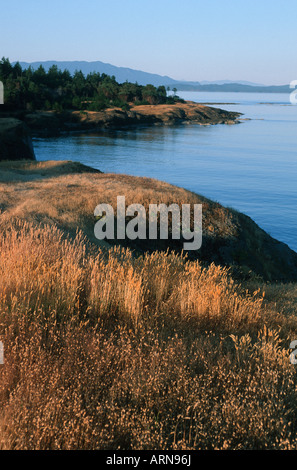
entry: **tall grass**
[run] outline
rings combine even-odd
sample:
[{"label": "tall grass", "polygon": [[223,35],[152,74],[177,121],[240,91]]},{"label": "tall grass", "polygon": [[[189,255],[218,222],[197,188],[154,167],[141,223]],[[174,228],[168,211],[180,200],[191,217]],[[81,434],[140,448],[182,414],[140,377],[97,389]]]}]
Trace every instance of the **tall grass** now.
[{"label": "tall grass", "polygon": [[234,282],[226,269],[213,265],[205,268],[181,255],[157,252],[135,258],[131,251],[120,248],[94,252],[80,233],[73,239],[69,239],[55,227],[37,227],[28,223],[15,223],[0,234],[0,337],[5,349],[5,363],[0,368],[0,448],[5,449],[281,449],[296,449],[297,385],[295,367],[290,364],[288,346],[297,324],[290,305],[290,323],[286,318],[286,312],[276,308],[273,301],[272,286],[268,287],[270,299],[266,300],[262,290],[246,290]]}]

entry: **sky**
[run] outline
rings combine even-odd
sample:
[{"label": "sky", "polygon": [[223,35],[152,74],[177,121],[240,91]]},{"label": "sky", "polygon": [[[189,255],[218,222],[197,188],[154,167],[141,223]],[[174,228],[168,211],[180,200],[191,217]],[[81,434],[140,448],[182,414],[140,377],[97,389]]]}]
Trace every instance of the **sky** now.
[{"label": "sky", "polygon": [[79,60],[94,61],[98,60],[116,65],[168,76],[178,80],[200,81],[205,80],[244,80],[266,84],[285,84],[297,79],[297,62],[295,56],[295,47],[297,43],[297,0],[289,0],[125,0],[12,0],[0,0],[1,29],[0,34],[0,57],[8,57],[10,61]]}]

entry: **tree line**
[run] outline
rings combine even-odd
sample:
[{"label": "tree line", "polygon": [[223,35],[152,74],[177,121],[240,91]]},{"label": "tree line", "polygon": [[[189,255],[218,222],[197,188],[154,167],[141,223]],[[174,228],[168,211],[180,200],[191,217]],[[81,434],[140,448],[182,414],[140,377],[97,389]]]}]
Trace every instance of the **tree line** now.
[{"label": "tree line", "polygon": [[104,73],[93,72],[86,76],[80,71],[76,71],[72,76],[68,70],[61,71],[56,65],[51,66],[47,72],[41,64],[35,71],[31,66],[24,70],[18,62],[12,65],[8,58],[3,57],[0,63],[0,79],[4,84],[4,99],[6,109],[31,111],[38,110],[53,110],[60,112],[67,110],[84,110],[99,111],[109,107],[120,107],[126,110],[132,105],[153,104],[172,104],[180,100],[174,89],[174,95],[168,96],[165,86],[156,87],[150,84],[145,86],[130,82],[118,83],[115,78]]}]

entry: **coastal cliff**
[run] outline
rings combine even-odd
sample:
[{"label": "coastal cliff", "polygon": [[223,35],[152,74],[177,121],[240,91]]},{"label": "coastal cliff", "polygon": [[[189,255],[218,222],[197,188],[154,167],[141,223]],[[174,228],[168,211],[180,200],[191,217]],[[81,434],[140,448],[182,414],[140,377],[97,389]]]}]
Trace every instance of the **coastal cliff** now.
[{"label": "coastal cliff", "polygon": [[154,179],[112,174],[105,174],[81,164],[67,161],[54,162],[0,162],[0,199],[1,223],[2,229],[13,220],[17,219],[39,225],[44,224],[56,225],[67,234],[74,235],[79,228],[93,246],[110,248],[115,244],[124,246],[139,254],[147,252],[173,250],[180,253],[183,249],[183,240],[172,240],[169,232],[169,240],[113,240],[98,242],[94,235],[95,219],[93,215],[95,207],[101,203],[111,204],[115,209],[117,205],[116,197],[120,194],[125,196],[127,205],[137,202],[147,209],[149,204],[192,204],[203,204],[203,246],[197,251],[188,251],[189,260],[197,260],[207,265],[213,262],[218,265],[230,267],[235,274],[241,277],[259,276],[266,281],[297,281],[297,254],[286,245],[271,237],[247,216],[194,193]]},{"label": "coastal cliff", "polygon": [[31,138],[30,132],[26,124],[18,119],[12,118],[0,118],[0,160],[18,160],[22,159],[35,160],[35,156]]}]

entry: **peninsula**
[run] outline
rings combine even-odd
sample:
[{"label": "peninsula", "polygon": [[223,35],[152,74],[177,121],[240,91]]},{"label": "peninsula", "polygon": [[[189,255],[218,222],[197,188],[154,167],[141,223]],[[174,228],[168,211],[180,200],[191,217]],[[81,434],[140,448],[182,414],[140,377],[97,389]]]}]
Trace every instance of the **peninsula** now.
[{"label": "peninsula", "polygon": [[110,76],[103,73],[90,73],[86,76],[80,71],[76,71],[72,76],[68,70],[60,71],[55,64],[47,71],[41,66],[36,70],[30,68],[23,70],[19,63],[11,65],[8,59],[3,58],[0,62],[0,80],[4,83],[5,99],[5,104],[1,106],[0,118],[14,118],[25,122],[33,135],[51,135],[63,132],[83,131],[143,125],[170,125],[191,122],[203,125],[218,124],[232,124],[236,122],[241,114],[201,105],[180,99],[176,94],[176,89],[170,96],[165,86],[143,85],[128,82],[118,83],[114,76]]}]

